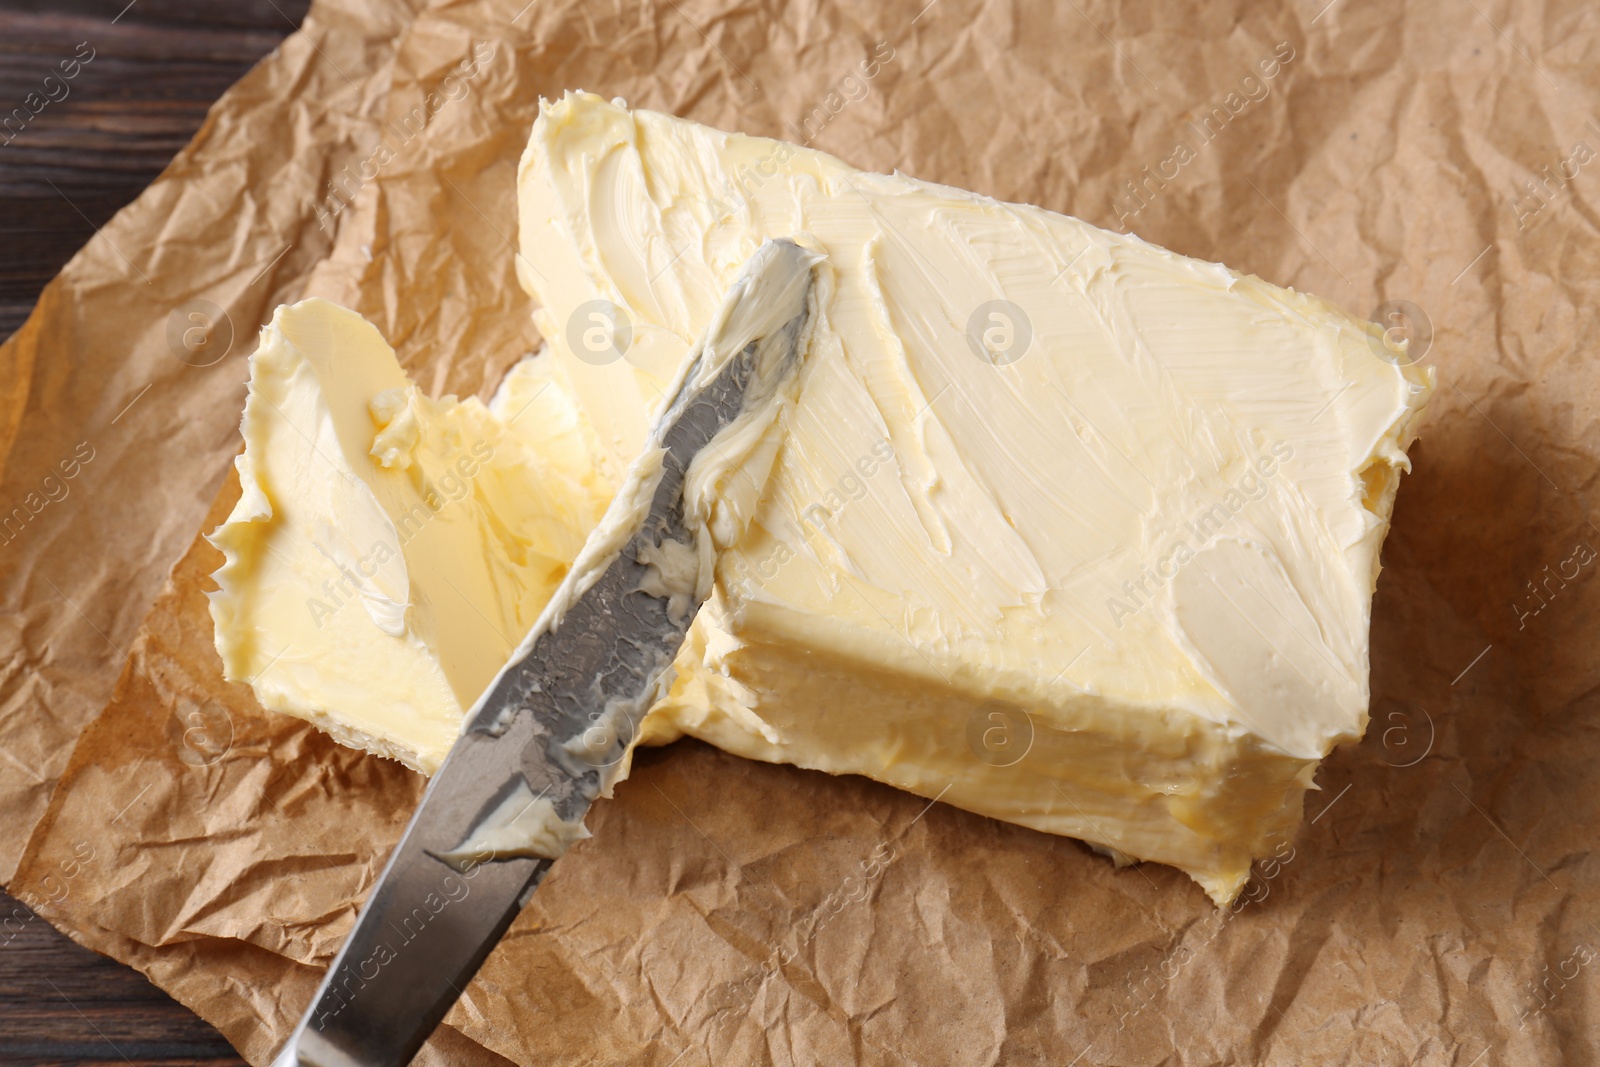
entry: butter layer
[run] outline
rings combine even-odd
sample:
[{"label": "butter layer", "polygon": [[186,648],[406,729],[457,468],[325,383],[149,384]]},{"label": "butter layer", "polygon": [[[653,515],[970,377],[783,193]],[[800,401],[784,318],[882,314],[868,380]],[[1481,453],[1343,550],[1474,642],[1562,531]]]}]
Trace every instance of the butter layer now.
[{"label": "butter layer", "polygon": [[[1322,301],[1051,213],[905,178],[861,173],[826,155],[572,94],[543,108],[519,172],[521,277],[541,307],[535,318],[580,406],[602,477],[614,482],[643,442],[650,413],[741,264],[763,240],[799,233],[827,256],[825,296],[802,389],[769,483],[742,539],[720,557],[712,601],[694,625],[671,693],[645,722],[650,741],[693,734],[742,755],[876,778],[962,807],[1184,868],[1219,902],[1233,897],[1256,856],[1292,830],[1318,759],[1366,727],[1369,606],[1395,489],[1433,380],[1376,330]],[[573,321],[598,300],[623,311],[633,338],[619,359],[574,349]]]},{"label": "butter layer", "polygon": [[251,684],[262,706],[310,720],[343,742],[395,758],[427,774],[437,768],[457,735],[461,719],[543,609],[603,511],[613,488],[597,480],[576,412],[545,360],[515,366],[491,403],[428,398],[411,383],[377,330],[353,312],[319,299],[278,308],[253,355],[239,458],[240,502],[210,540],[226,554],[210,604],[226,678]]}]

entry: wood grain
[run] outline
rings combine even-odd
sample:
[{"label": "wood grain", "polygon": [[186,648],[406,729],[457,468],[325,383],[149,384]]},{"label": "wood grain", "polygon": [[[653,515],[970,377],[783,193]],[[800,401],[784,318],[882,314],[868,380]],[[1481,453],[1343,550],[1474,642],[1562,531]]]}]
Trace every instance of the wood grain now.
[{"label": "wood grain", "polygon": [[[208,108],[219,95],[299,24],[308,0],[133,0],[4,0],[0,0],[0,121],[12,117],[10,128],[0,127],[0,337],[9,336],[22,323],[44,285],[99,226],[142,191],[199,129]],[[85,44],[94,57],[69,81],[60,79],[60,63],[71,60]],[[35,116],[29,112],[29,96],[46,101]]]},{"label": "wood grain", "polygon": [[[198,130],[214,100],[300,23],[309,0],[0,0],[0,338],[19,328],[45,285],[101,225],[145,188]],[[221,1036],[134,971],[72,943],[1,892],[0,927],[0,1063],[10,1067],[70,1065],[158,1067],[218,1067],[243,1063]],[[93,57],[66,80],[61,65],[91,52]]]},{"label": "wood grain", "polygon": [[244,1063],[217,1033],[130,968],[77,946],[10,897],[0,893],[0,1063],[10,1067],[79,1064],[177,1067],[203,1064],[212,1067]]}]

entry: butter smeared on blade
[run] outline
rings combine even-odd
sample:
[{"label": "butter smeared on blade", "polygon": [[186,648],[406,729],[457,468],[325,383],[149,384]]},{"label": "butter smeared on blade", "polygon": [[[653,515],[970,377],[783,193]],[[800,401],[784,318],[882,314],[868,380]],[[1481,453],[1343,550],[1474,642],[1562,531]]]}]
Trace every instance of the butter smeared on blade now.
[{"label": "butter smeared on blade", "polygon": [[[739,541],[765,489],[773,456],[781,443],[804,376],[800,364],[810,344],[815,319],[813,294],[822,256],[785,239],[764,242],[743,265],[662,397],[671,404],[652,419],[652,428],[598,525],[592,530],[563,581],[462,727],[479,730],[484,714],[506,715],[516,705],[488,708],[509,676],[527,670],[539,642],[560,629],[570,609],[629,551],[643,572],[633,589],[668,601],[667,620],[681,631],[712,591],[717,554]],[[610,695],[584,728],[561,742],[559,754],[573,774],[600,767],[600,796],[627,775],[639,729],[647,713],[665,697],[679,640],[661,644],[652,683],[639,691]],[[694,453],[682,475],[682,523],[690,538],[639,538],[660,498],[672,433],[693,414],[679,414],[687,404],[703,403],[741,358],[749,364],[739,389],[741,403],[711,439]],[[443,859],[459,859],[488,844],[498,853],[555,859],[575,840],[587,835],[580,818],[564,820],[555,807],[530,793],[526,806],[503,801],[453,850],[434,854]],[[600,635],[641,647],[648,645],[637,632]],[[625,625],[620,611],[614,625]]]}]

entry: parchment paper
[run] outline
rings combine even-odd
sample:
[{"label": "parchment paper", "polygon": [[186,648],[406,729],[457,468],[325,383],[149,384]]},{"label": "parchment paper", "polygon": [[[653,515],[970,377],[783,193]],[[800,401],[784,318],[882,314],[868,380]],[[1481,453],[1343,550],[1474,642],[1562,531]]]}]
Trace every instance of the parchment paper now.
[{"label": "parchment paper", "polygon": [[[71,262],[0,356],[0,508],[25,508],[0,541],[5,662],[0,691],[0,876],[71,937],[140,968],[263,1064],[303,1007],[421,791],[419,779],[395,765],[342,749],[221,680],[202,593],[218,557],[193,535],[216,524],[238,490],[226,482],[254,332],[276,303],[316,293],[371,317],[432,392],[488,393],[506,367],[538,344],[513,275],[514,169],[540,96],[580,87],[729,128],[811,142],[854,162],[1036,203],[1326,296],[1405,331],[1441,376],[1432,419],[1402,488],[1373,611],[1372,724],[1363,743],[1326,761],[1299,837],[1266,863],[1233,911],[1217,912],[1183,875],[1155,865],[1117,870],[1076,843],[992,822],[863,781],[745,762],[692,743],[652,753],[589,821],[595,835],[563,858],[429,1047],[435,1063],[838,1064],[1593,1063],[1600,999],[1600,783],[1599,569],[1596,176],[1599,16],[1578,5],[1336,1],[1205,5],[913,2],[584,4],[571,0],[399,4],[332,0],[220,102],[192,146]],[[893,55],[868,79],[861,62],[887,48]]]}]

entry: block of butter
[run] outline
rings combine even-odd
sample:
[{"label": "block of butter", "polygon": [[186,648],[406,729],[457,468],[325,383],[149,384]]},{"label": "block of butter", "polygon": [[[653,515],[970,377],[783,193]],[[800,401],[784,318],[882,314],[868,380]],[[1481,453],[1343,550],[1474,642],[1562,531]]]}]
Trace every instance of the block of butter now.
[{"label": "block of butter", "polygon": [[[671,692],[642,723],[646,744],[692,735],[744,756],[869,777],[993,817],[1081,839],[1119,860],[1155,860],[1183,868],[1220,904],[1238,894],[1253,860],[1293,833],[1319,760],[1366,727],[1369,611],[1394,495],[1434,379],[1378,330],[1321,301],[1059,215],[906,178],[863,173],[819,152],[715,130],[578,93],[544,106],[519,171],[520,272],[548,350],[517,370],[489,408],[417,395],[373,331],[350,313],[316,303],[280,310],[253,362],[240,506],[214,538],[228,555],[212,607],[228,676],[251,681],[267,706],[313,719],[343,739],[430,769],[462,714],[549,591],[643,441],[651,412],[740,266],[766,238],[793,236],[825,253],[812,346],[788,429],[745,537],[719,557],[715,590],[678,658]],[[434,477],[474,451],[476,435],[493,444],[462,503],[432,510],[432,541],[400,532]],[[354,595],[315,622],[307,603],[356,553]],[[358,568],[369,541],[395,547],[374,576]]]}]

